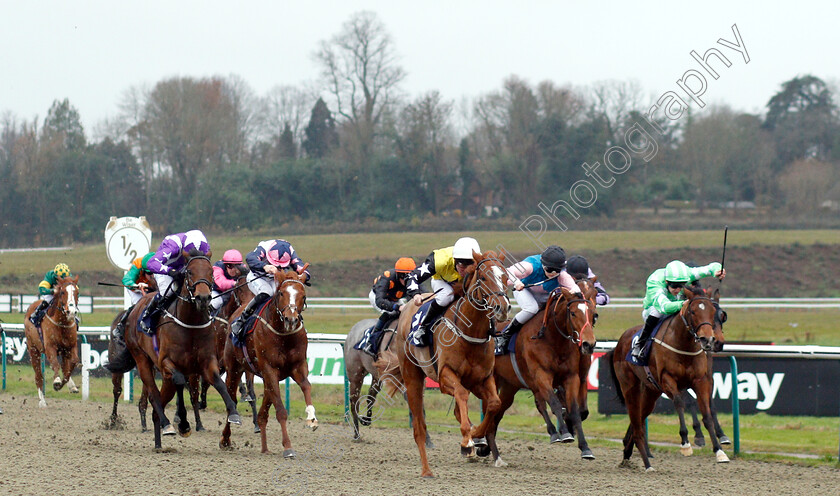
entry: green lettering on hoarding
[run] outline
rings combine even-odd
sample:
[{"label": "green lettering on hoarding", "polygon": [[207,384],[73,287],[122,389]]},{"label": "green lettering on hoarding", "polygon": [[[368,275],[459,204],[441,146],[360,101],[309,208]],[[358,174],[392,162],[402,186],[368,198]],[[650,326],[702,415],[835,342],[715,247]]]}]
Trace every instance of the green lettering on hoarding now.
[{"label": "green lettering on hoarding", "polygon": [[[324,375],[339,376],[344,376],[344,358],[327,358],[324,370]],[[338,372],[335,371],[337,365],[338,367]]]}]

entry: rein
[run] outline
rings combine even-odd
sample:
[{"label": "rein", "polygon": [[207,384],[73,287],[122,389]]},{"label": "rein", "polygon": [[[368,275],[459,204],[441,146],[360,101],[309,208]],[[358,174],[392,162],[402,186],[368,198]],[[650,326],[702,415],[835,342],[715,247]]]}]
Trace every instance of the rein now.
[{"label": "rein", "polygon": [[189,301],[179,295],[177,296],[180,298],[191,303],[195,303],[195,297],[194,293],[197,286],[202,283],[207,285],[211,291],[213,288],[213,283],[207,279],[203,278],[196,280],[198,281],[193,282],[187,269],[192,262],[196,260],[204,260],[210,263],[209,257],[204,256],[194,256],[187,262],[183,270],[185,277],[184,285],[188,292],[189,296]]},{"label": "rein", "polygon": [[[685,312],[681,310],[679,314],[685,328],[691,335],[696,343],[697,342],[701,341],[698,335],[699,329],[705,325],[710,325],[714,330],[714,325],[710,322],[705,321],[693,326],[689,323],[685,316]],[[653,338],[653,342],[677,354],[688,356],[696,356],[704,352],[702,346],[695,351],[688,352],[674,347],[657,338]],[[714,300],[708,297],[699,296],[686,301],[686,308],[690,313],[691,302],[698,300],[707,300],[716,308]]]},{"label": "rein", "polygon": [[[556,319],[552,319],[553,327],[561,337],[567,339],[580,348],[583,344],[582,331],[588,326],[592,325],[587,318],[586,323],[580,331],[575,330],[572,320],[572,303],[584,303],[588,309],[591,302],[584,298],[576,298],[566,302],[566,308],[564,321],[566,329],[571,329],[574,331],[570,334],[564,331],[556,324]],[[552,315],[558,315],[557,307],[566,300],[557,296],[563,294],[559,292],[552,292],[546,304],[546,309],[553,304],[552,311]],[[548,316],[549,312],[546,310],[543,317],[543,324],[538,334],[532,337],[532,339],[538,339],[543,337],[548,321]],[[594,303],[592,309],[594,318]]]}]

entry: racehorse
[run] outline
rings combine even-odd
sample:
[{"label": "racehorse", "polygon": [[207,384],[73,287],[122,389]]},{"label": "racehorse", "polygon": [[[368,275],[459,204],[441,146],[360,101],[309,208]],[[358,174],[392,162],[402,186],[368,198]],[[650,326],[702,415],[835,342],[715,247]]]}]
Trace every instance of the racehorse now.
[{"label": "racehorse", "polygon": [[[113,404],[112,411],[108,424],[110,428],[117,428],[121,423],[118,416],[118,410],[119,398],[122,394],[123,390],[122,384],[124,372],[112,372],[112,382]],[[202,425],[198,405],[198,387],[196,374],[189,376],[189,383],[191,403],[193,407],[196,424],[196,430],[201,431],[205,430]],[[141,428],[141,432],[147,432],[147,422],[146,415],[148,404],[148,393],[145,387],[142,388],[140,397],[138,403],[138,410],[140,418]],[[108,356],[111,357],[118,353],[118,347],[115,340],[110,339],[108,349]],[[117,314],[110,327],[113,335],[114,328],[121,319],[123,314],[128,310],[124,310]]]},{"label": "racehorse", "polygon": [[[591,362],[591,355],[596,343],[593,329],[597,290],[587,278],[577,282],[582,292],[580,297],[564,288],[554,291],[550,296],[545,308],[525,324],[517,336],[513,353],[497,356],[494,372],[502,407],[496,415],[493,432],[488,435],[489,447],[494,449],[495,431],[505,412],[512,405],[516,393],[523,388],[533,391],[536,404],[546,422],[552,441],[560,439],[544,406],[547,402],[560,423],[576,433],[582,459],[595,459],[585,439],[582,427],[581,405],[585,405],[587,395],[585,377]],[[564,401],[560,400],[555,392],[557,386],[564,392]],[[493,450],[494,457],[498,458],[498,450]],[[566,419],[562,414],[565,405]]]},{"label": "racehorse", "polygon": [[[710,435],[717,461],[723,463],[730,461],[722,449],[716,435],[712,435],[714,428],[710,407],[712,384],[706,352],[713,349],[715,340],[715,328],[720,326],[716,316],[717,311],[716,300],[708,297],[702,292],[694,292],[687,286],[683,291],[686,299],[678,313],[665,320],[659,333],[654,336],[647,367],[633,365],[625,359],[632,346],[632,338],[641,326],[637,326],[625,331],[618,341],[615,348],[607,357],[620,401],[627,406],[630,423],[624,439],[623,466],[629,466],[629,460],[635,445],[641,456],[647,472],[653,470],[649,460],[644,422],[653,410],[657,399],[663,392],[673,401],[678,412],[684,408],[680,391],[690,387],[696,392],[698,405],[706,428]],[[681,426],[682,443],[687,444],[687,431]]]},{"label": "racehorse", "polygon": [[31,322],[30,317],[41,301],[32,302],[25,315],[24,324],[26,340],[31,363],[35,373],[35,381],[39,397],[39,407],[46,407],[43,376],[41,369],[41,355],[45,354],[54,373],[53,388],[58,392],[65,384],[70,383],[69,389],[71,393],[79,393],[78,389],[71,377],[72,372],[80,362],[77,344],[77,334],[78,326],[76,320],[78,312],[78,277],[59,277],[55,286],[55,296],[47,309],[39,329]]},{"label": "racehorse", "polygon": [[[410,411],[414,419],[413,432],[420,455],[423,477],[434,477],[428,463],[425,443],[427,431],[423,409],[423,397],[426,375],[439,383],[441,392],[455,397],[455,417],[460,423],[462,438],[460,445],[462,455],[470,457],[476,452],[473,448],[487,446],[486,434],[493,429],[493,421],[501,405],[493,376],[494,344],[490,339],[496,323],[505,319],[511,305],[505,291],[508,275],[502,263],[505,256],[489,251],[484,254],[473,252],[474,264],[467,268],[463,282],[464,295],[448,308],[443,317],[434,325],[433,344],[435,356],[430,359],[422,354],[429,350],[416,348],[409,344],[409,330],[417,308],[411,300],[402,311],[392,348],[396,350],[399,368],[378,363],[383,371],[383,379],[396,386],[404,384]],[[484,420],[476,427],[472,428],[468,416],[468,400],[470,392],[482,400],[486,413]],[[498,457],[495,466],[504,466],[504,462]]]},{"label": "racehorse", "polygon": [[[237,279],[236,285],[232,288],[230,299],[220,308],[218,313],[214,318],[216,355],[219,360],[221,372],[225,371],[224,367],[223,356],[226,339],[230,331],[231,315],[239,308],[246,304],[255,297],[248,287],[245,273]],[[258,425],[256,402],[256,394],[254,390],[254,374],[246,369],[245,373],[246,381],[245,385],[240,384],[240,392],[243,400],[251,405],[255,433],[261,432]],[[199,409],[206,409],[206,396],[210,384],[202,380],[199,404]]]},{"label": "racehorse", "polygon": [[[247,339],[245,349],[235,346],[230,338],[225,341],[224,362],[227,374],[226,379],[227,390],[232,398],[236,398],[236,389],[246,368],[263,378],[264,394],[258,417],[258,425],[260,429],[262,453],[269,453],[267,444],[266,427],[270,406],[274,405],[277,420],[281,425],[284,451],[283,458],[295,458],[296,454],[291,444],[287,429],[288,413],[282,402],[278,382],[291,376],[303,392],[306,405],[307,425],[312,430],[317,429],[318,423],[311,397],[311,386],[308,380],[309,369],[306,356],[308,341],[301,313],[306,307],[305,274],[299,274],[293,271],[278,271],[274,276],[276,291],[267,304],[258,311],[252,335]],[[219,447],[227,448],[231,446],[229,425],[224,427]],[[245,307],[241,307],[232,317],[238,316]]]},{"label": "racehorse", "polygon": [[[191,253],[181,252],[186,261],[181,273],[183,279],[177,299],[164,313],[156,327],[156,334],[150,337],[136,328],[138,319],[145,305],[137,304],[128,319],[126,330],[126,344],[133,357],[152,406],[156,449],[161,449],[161,435],[174,435],[175,431],[165,414],[164,408],[177,391],[178,405],[176,416],[179,420],[178,431],[183,436],[188,436],[190,432],[183,401],[183,389],[188,375],[199,374],[207,381],[212,383],[224,400],[227,408],[227,423],[242,424],[234,402],[229,395],[219,374],[218,361],[215,354],[214,337],[209,305],[213,278],[212,265],[209,258],[194,249]],[[155,367],[161,372],[162,386],[159,390],[155,381]],[[141,302],[148,302],[151,297],[147,294]]]}]

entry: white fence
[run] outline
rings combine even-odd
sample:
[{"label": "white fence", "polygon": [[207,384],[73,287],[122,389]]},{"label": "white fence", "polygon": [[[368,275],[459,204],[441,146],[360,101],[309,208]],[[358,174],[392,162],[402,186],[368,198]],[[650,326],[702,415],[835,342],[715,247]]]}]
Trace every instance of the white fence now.
[{"label": "white fence", "polygon": [[[815,309],[840,309],[840,298],[721,298],[721,304],[728,309],[741,308]],[[307,301],[309,308],[340,309],[344,310],[359,309],[371,309],[368,297],[310,297]],[[90,313],[95,309],[123,309],[123,297],[87,296],[80,296],[79,305],[81,313]],[[35,295],[0,294],[0,313],[24,312],[29,305],[39,297]],[[642,308],[642,298],[612,298],[609,305],[599,308],[608,310],[612,308]],[[518,308],[515,302],[511,302],[514,308]]]}]

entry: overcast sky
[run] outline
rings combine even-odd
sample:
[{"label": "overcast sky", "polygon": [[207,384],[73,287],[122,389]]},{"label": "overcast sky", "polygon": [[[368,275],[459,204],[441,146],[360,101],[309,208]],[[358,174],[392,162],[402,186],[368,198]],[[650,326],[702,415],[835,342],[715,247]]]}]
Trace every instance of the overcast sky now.
[{"label": "overcast sky", "polygon": [[[22,119],[43,118],[54,100],[66,98],[78,109],[87,131],[104,118],[115,116],[122,93],[131,86],[151,85],[174,76],[204,77],[236,74],[262,96],[276,85],[297,85],[318,78],[318,67],[311,56],[320,41],[334,36],[352,13],[365,9],[375,12],[391,34],[407,75],[402,88],[411,97],[436,88],[447,99],[473,98],[499,88],[504,78],[513,73],[535,84],[545,79],[578,87],[605,80],[636,80],[652,100],[665,92],[678,90],[676,82],[687,70],[699,67],[688,53],[716,47],[732,61],[730,69],[719,66],[720,79],[709,80],[704,101],[728,104],[741,111],[760,112],[783,81],[809,73],[834,84],[840,74],[840,2],[800,0],[753,2],[717,1],[683,2],[570,2],[428,1],[418,2],[372,1],[158,1],[42,1],[0,0],[0,112],[10,111]],[[739,53],[716,44],[719,38],[735,42],[732,25],[736,23],[751,60],[747,65]]]}]

